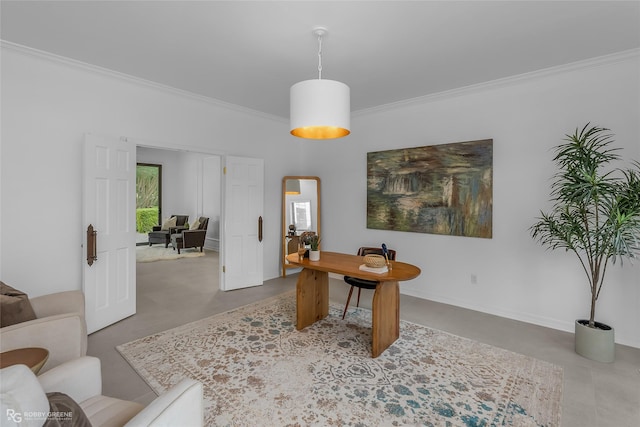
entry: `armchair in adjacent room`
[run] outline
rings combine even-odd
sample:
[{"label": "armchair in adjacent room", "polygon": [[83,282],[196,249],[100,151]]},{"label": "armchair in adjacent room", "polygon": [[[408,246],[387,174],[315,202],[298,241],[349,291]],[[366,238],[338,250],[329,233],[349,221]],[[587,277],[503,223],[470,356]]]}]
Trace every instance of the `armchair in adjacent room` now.
[{"label": "armchair in adjacent room", "polygon": [[167,249],[172,234],[179,233],[187,228],[186,224],[188,221],[189,215],[173,215],[161,225],[153,226],[153,230],[148,233],[148,238],[149,246],[155,243],[164,244]]},{"label": "armchair in adjacent room", "polygon": [[[71,417],[69,424],[63,423],[54,425],[90,425],[94,427],[105,426],[171,426],[198,427],[203,425],[203,388],[201,383],[193,379],[185,378],[154,400],[147,406],[102,395],[101,363],[99,358],[86,356],[62,364],[36,377],[31,370],[24,365],[15,365],[0,370],[0,392],[3,415],[11,410],[32,414],[47,414],[53,406],[65,408],[60,413],[67,417]],[[13,425],[17,426],[24,425],[7,417],[7,426]],[[30,423],[26,425],[37,425]]]},{"label": "armchair in adjacent room", "polygon": [[64,362],[87,355],[87,334],[85,318],[85,305],[84,294],[80,291],[66,291],[28,299],[35,315],[35,319],[21,322],[0,328],[0,351],[3,352],[20,348],[33,347],[40,347],[49,350],[49,356],[41,371],[44,372]]},{"label": "armchair in adjacent room", "polygon": [[177,249],[179,254],[180,254],[181,249],[199,247],[202,253],[205,242],[209,218],[205,217],[201,217],[192,224],[192,228],[188,230],[184,230],[180,233],[173,234],[171,237],[171,241],[173,249]]},{"label": "armchair in adjacent room", "polygon": [[[347,300],[342,317],[344,319],[353,293],[354,287],[358,287],[357,307],[359,307],[360,294],[362,289],[375,289],[379,281],[371,281],[349,276],[345,276],[344,281],[350,285],[351,285]],[[379,247],[360,247],[357,254],[359,256],[363,256],[372,254],[383,255],[383,250]],[[395,260],[397,251],[389,249],[387,253],[389,260]]]}]

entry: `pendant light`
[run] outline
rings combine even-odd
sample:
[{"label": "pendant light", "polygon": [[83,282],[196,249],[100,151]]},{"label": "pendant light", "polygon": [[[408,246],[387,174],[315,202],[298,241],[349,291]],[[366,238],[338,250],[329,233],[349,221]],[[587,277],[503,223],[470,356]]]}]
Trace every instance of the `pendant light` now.
[{"label": "pendant light", "polygon": [[350,88],[345,84],[335,80],[322,80],[322,37],[327,34],[327,29],[323,27],[315,27],[312,32],[318,37],[318,79],[302,81],[293,85],[290,90],[290,133],[295,136],[308,139],[331,139],[343,137],[350,134]]}]

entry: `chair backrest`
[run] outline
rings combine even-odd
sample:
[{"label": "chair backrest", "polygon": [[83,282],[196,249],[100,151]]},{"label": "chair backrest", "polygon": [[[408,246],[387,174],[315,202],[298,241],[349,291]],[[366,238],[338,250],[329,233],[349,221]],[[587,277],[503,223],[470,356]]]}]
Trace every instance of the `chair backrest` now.
[{"label": "chair backrest", "polygon": [[301,241],[299,236],[288,236],[287,239],[288,239],[287,246],[287,254],[297,253],[298,247]]},{"label": "chair backrest", "polygon": [[[383,255],[383,252],[381,247],[360,247],[357,254],[359,256],[363,256],[371,254]],[[395,260],[396,258],[396,251],[391,249],[387,249],[389,260]]]},{"label": "chair backrest", "polygon": [[189,216],[190,215],[172,215],[172,217],[175,216],[176,218],[176,226],[183,226],[187,223]]},{"label": "chair backrest", "polygon": [[200,217],[199,220],[199,225],[198,229],[201,230],[207,230],[209,218],[205,217]]}]

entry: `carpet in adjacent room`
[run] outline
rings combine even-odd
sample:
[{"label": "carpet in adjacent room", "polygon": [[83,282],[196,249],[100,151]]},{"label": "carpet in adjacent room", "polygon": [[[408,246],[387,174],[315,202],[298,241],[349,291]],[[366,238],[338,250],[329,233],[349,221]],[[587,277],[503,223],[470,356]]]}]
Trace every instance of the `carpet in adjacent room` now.
[{"label": "carpet in adjacent room", "polygon": [[165,260],[172,260],[182,258],[200,257],[205,256],[205,252],[200,252],[199,248],[193,248],[181,249],[181,253],[179,255],[177,250],[170,247],[166,248],[163,246],[152,246],[143,245],[139,246],[136,246],[136,262],[149,262]]}]

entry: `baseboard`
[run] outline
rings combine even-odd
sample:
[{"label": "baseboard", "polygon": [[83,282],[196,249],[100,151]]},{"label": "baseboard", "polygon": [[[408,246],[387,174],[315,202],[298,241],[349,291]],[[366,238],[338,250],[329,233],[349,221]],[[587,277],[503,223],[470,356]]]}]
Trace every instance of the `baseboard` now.
[{"label": "baseboard", "polygon": [[220,247],[220,242],[218,238],[211,238],[207,237],[205,240],[204,248],[209,250],[218,251],[219,251]]},{"label": "baseboard", "polygon": [[[528,313],[516,312],[495,307],[487,306],[470,302],[437,295],[431,295],[427,296],[405,290],[403,291],[401,286],[401,294],[463,308],[505,318],[519,321],[566,332],[574,333],[574,321],[569,322],[553,318],[534,315]],[[622,345],[628,346],[636,348],[640,348],[640,342],[636,342],[616,337],[616,343]]]}]

